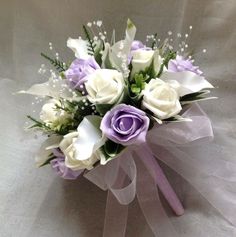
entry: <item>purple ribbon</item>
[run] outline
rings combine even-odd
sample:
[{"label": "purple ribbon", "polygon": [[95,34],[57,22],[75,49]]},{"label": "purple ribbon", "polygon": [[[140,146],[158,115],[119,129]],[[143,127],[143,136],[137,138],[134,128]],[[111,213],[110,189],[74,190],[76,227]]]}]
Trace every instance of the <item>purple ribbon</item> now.
[{"label": "purple ribbon", "polygon": [[178,236],[163,208],[159,198],[158,189],[160,190],[170,206],[177,215],[182,215],[184,211],[183,207],[163,172],[158,163],[158,159],[180,174],[184,178],[188,181],[219,211],[232,223],[236,223],[235,211],[224,207],[224,201],[212,194],[208,184],[204,179],[208,173],[209,169],[209,165],[200,166],[191,157],[181,150],[180,148],[201,143],[213,139],[213,133],[210,120],[197,104],[193,104],[181,116],[192,119],[192,122],[168,123],[161,126],[155,126],[148,134],[147,141],[144,145],[137,147],[129,147],[122,152],[117,158],[111,161],[105,166],[98,166],[92,170],[84,174],[85,177],[103,190],[108,190],[106,213],[103,237],[121,237],[125,236],[128,210],[128,205],[133,201],[136,195],[146,220],[155,236],[160,237],[174,237]]}]

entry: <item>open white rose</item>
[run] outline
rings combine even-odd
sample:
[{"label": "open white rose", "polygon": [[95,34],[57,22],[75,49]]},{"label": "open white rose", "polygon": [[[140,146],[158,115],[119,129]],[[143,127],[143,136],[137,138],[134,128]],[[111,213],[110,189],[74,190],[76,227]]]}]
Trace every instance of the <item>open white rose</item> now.
[{"label": "open white rose", "polygon": [[[100,159],[100,155],[99,148],[104,144],[104,140],[102,137],[102,132],[95,126],[91,122],[91,120],[101,120],[101,118],[97,116],[89,117],[85,117],[78,127],[77,131],[65,135],[59,146],[62,151],[65,155],[65,165],[73,170],[88,169],[88,170],[92,169],[94,164]],[[95,121],[96,123],[99,121]]]},{"label": "open white rose", "polygon": [[69,116],[65,111],[59,110],[56,109],[56,105],[60,105],[60,103],[59,101],[55,99],[50,99],[48,103],[44,104],[41,110],[40,115],[40,119],[47,124],[51,124],[56,123],[59,121],[62,123],[63,121],[69,117]]},{"label": "open white rose", "polygon": [[89,75],[87,81],[85,85],[88,95],[87,97],[90,102],[96,104],[112,104],[116,103],[123,93],[124,87],[124,80],[122,74],[116,70],[106,69],[97,69],[95,72]]},{"label": "open white rose", "polygon": [[136,50],[131,53],[132,57],[132,70],[131,74],[132,76],[136,73],[140,73],[138,72],[143,71],[146,69],[153,63],[154,70],[157,75],[159,71],[163,60],[159,54],[158,50],[151,50],[139,49],[137,50]]},{"label": "open white rose", "polygon": [[179,83],[175,81],[170,81],[170,83],[167,83],[157,78],[158,79],[153,79],[147,84],[146,84],[145,88],[142,93],[143,93],[143,99],[142,103],[143,107],[144,107],[153,112],[156,117],[160,119],[166,119],[173,116],[178,114],[181,110],[182,108],[179,99],[178,91]]}]

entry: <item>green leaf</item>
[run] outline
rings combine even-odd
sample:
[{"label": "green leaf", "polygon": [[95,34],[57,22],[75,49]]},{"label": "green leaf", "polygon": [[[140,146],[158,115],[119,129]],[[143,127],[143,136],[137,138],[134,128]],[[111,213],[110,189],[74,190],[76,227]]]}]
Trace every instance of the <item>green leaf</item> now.
[{"label": "green leaf", "polygon": [[203,91],[196,92],[189,94],[186,95],[181,97],[180,100],[181,104],[186,104],[199,101],[211,99],[215,99],[218,97],[206,97],[205,95],[209,94],[211,92],[208,90],[201,90]]},{"label": "green leaf", "polygon": [[106,155],[107,153],[107,157],[114,157],[122,151],[125,147],[120,144],[118,144],[110,140],[108,140],[104,145],[104,151]]},{"label": "green leaf", "polygon": [[59,72],[60,73],[67,70],[69,68],[68,65],[67,65],[61,61],[57,59],[54,59],[43,53],[41,53],[41,56],[48,60]]},{"label": "green leaf", "polygon": [[101,115],[105,115],[105,113],[111,109],[113,105],[111,104],[96,104],[96,108],[97,112]]},{"label": "green leaf", "polygon": [[99,40],[96,45],[95,48],[94,57],[97,63],[101,66],[102,64],[102,56],[101,52],[104,48],[104,45],[102,41],[100,40]]},{"label": "green leaf", "polygon": [[90,55],[94,55],[95,53],[95,46],[96,46],[93,39],[92,39],[88,30],[84,24],[83,26],[83,30],[85,35],[88,42],[88,51]]},{"label": "green leaf", "polygon": [[104,59],[104,65],[106,69],[116,69],[113,65],[113,64],[110,59],[110,49],[106,49],[108,50],[106,55]]},{"label": "green leaf", "polygon": [[52,154],[50,154],[48,159],[42,164],[39,166],[40,168],[49,164],[50,164],[50,160],[51,161],[57,157],[52,156],[54,155]]},{"label": "green leaf", "polygon": [[162,120],[164,121],[169,122],[190,122],[193,120],[189,118],[185,118],[179,115],[177,115],[172,117],[171,117],[167,119]]},{"label": "green leaf", "polygon": [[158,77],[160,77],[163,71],[165,65],[167,67],[169,62],[171,59],[175,59],[176,57],[176,52],[170,50],[165,57],[162,65],[161,66],[160,70],[157,76]]},{"label": "green leaf", "polygon": [[141,89],[134,84],[133,85],[132,83],[131,88],[132,93],[137,94],[139,94],[141,91]]}]

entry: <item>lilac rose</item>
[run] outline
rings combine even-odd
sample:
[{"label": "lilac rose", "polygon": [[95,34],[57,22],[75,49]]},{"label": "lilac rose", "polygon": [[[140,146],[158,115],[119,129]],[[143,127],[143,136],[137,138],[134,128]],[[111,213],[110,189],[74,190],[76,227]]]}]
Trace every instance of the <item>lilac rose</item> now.
[{"label": "lilac rose", "polygon": [[57,175],[65,179],[69,179],[71,180],[75,179],[81,174],[83,170],[75,171],[65,166],[65,157],[63,153],[62,153],[60,149],[53,149],[53,154],[56,158],[50,161],[51,166],[54,171],[55,171]]},{"label": "lilac rose", "polygon": [[181,56],[177,55],[176,59],[173,59],[169,61],[168,66],[168,71],[173,72],[191,71],[192,72],[198,75],[202,75],[203,72],[199,70],[199,67],[193,65],[190,59],[186,59]]},{"label": "lilac rose", "polygon": [[135,40],[134,40],[131,45],[131,51],[132,51],[145,48],[145,46],[141,41]]},{"label": "lilac rose", "polygon": [[65,73],[66,79],[68,80],[69,84],[73,89],[77,89],[81,91],[85,91],[84,83],[87,81],[87,76],[93,73],[95,70],[100,69],[100,67],[94,58],[95,57],[90,57],[87,59],[75,59],[72,63],[69,68]]},{"label": "lilac rose", "polygon": [[131,52],[128,56],[128,63],[130,63],[132,58],[132,52],[135,51],[139,49],[147,50],[150,49],[146,47],[141,41],[135,40],[134,40],[131,45]]},{"label": "lilac rose", "polygon": [[102,120],[100,128],[105,136],[112,141],[125,146],[133,144],[138,144],[142,143],[146,141],[146,136],[149,126],[149,119],[146,115],[145,112],[132,106],[124,104],[119,104],[109,111],[105,115]]}]

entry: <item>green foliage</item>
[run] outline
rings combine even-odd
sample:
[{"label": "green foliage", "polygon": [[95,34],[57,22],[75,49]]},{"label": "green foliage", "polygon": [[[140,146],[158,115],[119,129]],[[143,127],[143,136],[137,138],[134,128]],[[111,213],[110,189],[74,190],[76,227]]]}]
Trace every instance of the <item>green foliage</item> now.
[{"label": "green foliage", "polygon": [[37,128],[48,132],[52,130],[51,129],[50,127],[46,125],[47,124],[36,119],[29,115],[27,115],[27,118],[31,120],[34,124],[28,128],[30,129]]},{"label": "green foliage", "polygon": [[68,69],[68,65],[67,65],[61,61],[57,59],[54,59],[43,53],[41,53],[41,56],[48,60],[58,71],[60,73],[61,73],[67,70]]},{"label": "green foliage", "polygon": [[185,118],[180,115],[176,115],[174,116],[163,120],[161,121],[168,122],[191,122],[192,120],[188,118]]},{"label": "green foliage", "polygon": [[111,104],[96,104],[96,108],[97,112],[101,115],[105,115],[107,111],[108,111],[114,106]]},{"label": "green foliage", "polygon": [[44,132],[51,134],[65,135],[72,130],[74,130],[76,129],[78,125],[78,121],[74,120],[70,117],[67,118],[62,121],[59,118],[58,120],[53,122],[54,123],[49,123],[47,124],[32,117],[33,116],[28,115],[27,118],[31,120],[33,123],[34,124],[30,126],[29,129],[38,129],[43,131]]},{"label": "green foliage", "polygon": [[88,47],[88,52],[91,56],[95,54],[95,49],[96,45],[94,41],[91,37],[89,32],[86,26],[84,24],[83,26],[83,30],[86,38],[88,42],[87,49]]},{"label": "green foliage", "polygon": [[101,66],[102,64],[102,56],[101,51],[104,50],[104,45],[102,41],[100,40],[99,40],[96,45],[94,55],[94,57],[97,63]]},{"label": "green foliage", "polygon": [[46,166],[47,165],[51,163],[49,162],[56,158],[53,154],[50,154],[48,158],[44,163],[39,166],[40,167]]},{"label": "green foliage", "polygon": [[211,92],[208,90],[203,90],[201,91],[189,94],[186,95],[181,97],[180,100],[181,104],[186,104],[198,101],[210,99],[214,99],[217,97],[207,97],[205,96]]},{"label": "green foliage", "polygon": [[[89,102],[85,102],[79,101],[81,102],[74,102],[76,101],[71,102],[67,100],[60,100],[60,103],[55,104],[55,110],[59,113],[63,112],[64,110],[66,114],[60,117],[60,115],[55,121],[46,123],[42,121],[36,119],[30,116],[26,116],[33,122],[33,125],[29,127],[31,129],[36,128],[41,130],[44,132],[51,134],[55,134],[64,135],[70,132],[71,131],[76,130],[79,124],[85,116],[90,115],[91,115],[93,111]],[[85,103],[88,105],[86,106],[85,107]]]},{"label": "green foliage", "polygon": [[171,50],[169,50],[165,55],[165,57],[162,65],[161,66],[160,70],[157,76],[158,77],[160,77],[161,73],[162,74],[164,67],[164,66],[168,67],[168,64],[171,59],[175,59],[176,57],[176,52],[175,52]]},{"label": "green foliage", "polygon": [[135,95],[136,95],[140,94],[142,90],[143,90],[145,86],[145,82],[147,81],[149,77],[148,74],[144,73],[140,72],[142,73],[136,73],[134,76],[134,83],[131,84],[131,92]]},{"label": "green foliage", "polygon": [[102,146],[102,150],[105,156],[106,160],[111,159],[109,158],[113,158],[119,154],[125,147],[120,144],[118,144],[110,140],[107,140],[103,147]]}]

